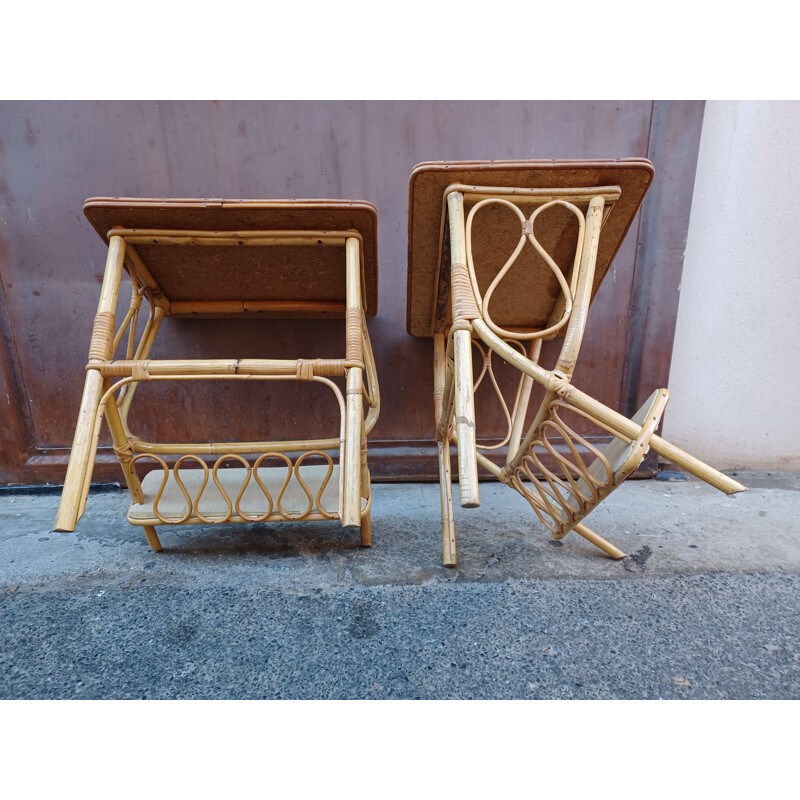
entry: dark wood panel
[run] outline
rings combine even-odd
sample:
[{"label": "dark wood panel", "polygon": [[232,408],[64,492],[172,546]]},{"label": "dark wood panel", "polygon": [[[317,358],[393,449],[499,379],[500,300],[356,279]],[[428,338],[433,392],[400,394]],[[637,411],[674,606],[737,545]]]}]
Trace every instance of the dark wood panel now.
[{"label": "dark wood panel", "polygon": [[[703,104],[671,105],[684,122],[653,128],[661,138],[654,145],[651,135],[652,102],[230,102],[7,102],[0,105],[0,246],[5,247],[2,268],[3,397],[8,424],[2,452],[4,481],[39,482],[62,479],[82,386],[91,322],[95,312],[105,253],[80,209],[89,196],[290,198],[299,197],[365,199],[378,207],[380,260],[379,313],[369,324],[379,366],[383,401],[381,418],[372,436],[375,477],[433,476],[431,342],[412,338],[405,332],[408,177],[414,164],[428,160],[651,157],[658,173],[667,164],[672,201],[654,200],[648,236],[668,225],[656,281],[642,292],[658,292],[663,273],[677,286],[682,250],[674,243],[685,237]],[[341,325],[333,321],[289,322],[263,320],[167,320],[153,356],[226,357],[336,355]],[[612,407],[624,406],[628,317],[638,260],[634,226],[597,295],[575,381]],[[191,423],[176,414],[152,416],[148,429],[166,438],[196,438],[198,431],[216,428],[233,438],[249,438],[266,417],[277,437],[293,433],[291,409],[304,400],[272,398],[266,415],[263,395],[242,396],[230,412],[230,389],[197,385],[164,388],[176,410],[191,409]],[[651,354],[654,348],[671,351],[674,309],[664,309],[665,322],[643,344],[639,384],[665,385],[669,361]],[[100,450],[96,480],[120,479],[107,450]],[[488,411],[485,436],[500,435],[502,415]],[[668,166],[686,160],[684,172]],[[654,185],[650,196],[668,194]],[[320,339],[327,352],[317,353]]]}]

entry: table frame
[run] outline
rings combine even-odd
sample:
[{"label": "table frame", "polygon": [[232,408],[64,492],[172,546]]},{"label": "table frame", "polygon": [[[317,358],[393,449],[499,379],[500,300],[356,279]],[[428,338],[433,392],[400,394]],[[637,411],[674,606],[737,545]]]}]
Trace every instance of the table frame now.
[{"label": "table frame", "polygon": [[[371,489],[365,440],[379,417],[380,401],[376,367],[367,329],[363,298],[365,281],[362,237],[357,230],[248,231],[148,230],[113,228],[108,232],[108,252],[97,314],[93,326],[84,389],[70,459],[54,529],[72,532],[85,509],[103,416],[107,422],[133,504],[143,503],[142,484],[134,465],[146,458],[154,460],[165,474],[153,506],[153,520],[128,520],[143,527],[152,549],[162,549],[154,524],[174,524],[339,519],[343,526],[360,528],[362,546],[371,546]],[[131,433],[127,418],[137,386],[143,381],[207,380],[312,381],[325,385],[334,393],[340,410],[340,437],[311,440],[209,443],[147,443]],[[137,244],[155,244],[167,246],[317,246],[342,248],[345,262],[345,303],[309,301],[169,301],[136,251]],[[288,360],[264,359],[196,359],[150,360],[149,355],[165,315],[235,315],[266,311],[343,314],[346,340],[344,357]],[[180,455],[171,471],[187,502],[187,512],[182,519],[168,519],[159,514],[158,503],[169,476],[170,468],[162,455]],[[276,498],[271,497],[257,472],[264,461],[276,458],[286,465],[287,477]],[[218,479],[218,471],[228,459],[247,469],[247,477],[236,498],[229,497]],[[224,497],[228,512],[210,518],[197,508],[210,475]],[[251,478],[267,496],[269,512],[254,518],[243,511],[239,503]],[[303,462],[314,456],[328,465],[328,475],[313,498],[299,471]],[[280,500],[293,474],[310,501],[304,513],[285,512]],[[328,450],[339,451],[339,501],[335,513],[322,507],[321,497],[334,469]],[[180,467],[191,461],[205,470],[203,483],[194,498],[189,497],[180,478]],[[123,271],[128,271],[132,284],[131,303],[120,325],[116,326],[116,311]],[[144,302],[149,308],[149,317],[137,343],[137,321]],[[345,395],[331,379],[335,376],[345,378]],[[252,467],[244,455],[262,454]],[[113,358],[125,339],[124,358]],[[203,457],[218,456],[210,470]]]}]

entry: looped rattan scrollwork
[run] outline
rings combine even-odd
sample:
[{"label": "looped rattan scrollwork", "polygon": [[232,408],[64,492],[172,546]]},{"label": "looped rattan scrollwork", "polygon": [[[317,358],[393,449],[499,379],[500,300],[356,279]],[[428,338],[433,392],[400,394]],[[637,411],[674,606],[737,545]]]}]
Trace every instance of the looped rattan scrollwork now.
[{"label": "looped rattan scrollwork", "polygon": [[[131,460],[131,467],[139,461],[148,458],[155,460],[163,470],[163,478],[154,498],[152,506],[153,513],[163,524],[180,524],[186,521],[192,515],[193,507],[193,501],[185,487],[178,477],[177,472],[173,472],[176,478],[176,483],[181,491],[187,506],[184,516],[179,519],[168,519],[162,516],[159,510],[159,504],[168,482],[171,471],[165,460],[155,454],[143,453],[134,456]],[[201,492],[207,481],[208,469],[206,463],[194,456],[189,456],[198,460],[205,469],[205,479],[201,488]],[[173,470],[177,470],[183,459],[179,459]]]},{"label": "looped rattan scrollwork", "polygon": [[[334,463],[329,453],[319,450],[312,450],[299,455],[294,463],[284,453],[272,452],[261,454],[252,465],[240,454],[228,453],[219,457],[211,467],[199,456],[191,454],[181,456],[171,469],[163,457],[150,453],[140,453],[131,458],[131,465],[143,459],[153,459],[162,470],[163,476],[152,502],[153,515],[163,524],[181,524],[192,518],[208,524],[217,524],[231,521],[234,517],[241,521],[257,523],[277,518],[289,521],[303,520],[314,514],[318,514],[317,518],[338,519],[338,509],[331,510],[323,506],[322,498],[334,472]],[[186,510],[179,519],[176,515],[165,516],[159,506],[171,475],[183,497]],[[259,470],[268,459],[278,459],[286,466],[286,474],[274,498],[259,474]],[[235,460],[245,468],[245,476],[234,498],[226,489],[218,474],[224,463],[231,459]],[[328,468],[314,495],[303,475],[301,469],[306,460],[313,457],[322,458]],[[227,509],[221,514],[210,514],[201,512],[200,505],[209,483],[210,477]],[[242,501],[253,480],[267,502],[267,511],[261,514],[248,513],[242,507]],[[287,510],[282,503],[293,474],[307,500],[306,508],[298,511]],[[203,472],[202,481],[192,497],[181,475],[181,469],[187,461],[195,462]]]},{"label": "looped rattan scrollwork", "polygon": [[[329,519],[336,519],[339,514],[330,512],[323,508],[322,503],[322,496],[333,474],[333,462],[329,454],[319,450],[314,450],[305,453],[296,460],[294,467],[296,478],[309,500],[309,505],[306,511],[301,514],[286,514],[281,508],[281,512],[290,519],[301,519],[309,514],[315,505],[319,513]],[[300,467],[306,459],[313,456],[317,456],[326,460],[328,469],[326,474],[322,481],[315,497],[312,498],[310,490],[302,477]]]},{"label": "looped rattan scrollwork", "polygon": [[[509,479],[509,484],[528,500],[542,523],[556,538],[560,538],[596,505],[614,485],[615,477],[613,467],[602,451],[564,421],[562,412],[566,410],[596,425],[598,421],[590,415],[560,400],[551,402],[549,418],[543,422],[520,463]],[[592,457],[592,463],[587,463],[587,455]]]},{"label": "looped rattan scrollwork", "polygon": [[[537,207],[527,219],[517,205],[503,198],[487,198],[475,204],[470,211],[466,221],[466,242],[467,264],[474,292],[483,320],[499,336],[510,339],[527,340],[547,337],[559,331],[569,320],[575,295],[583,249],[586,218],[577,206],[564,200],[554,200]],[[530,243],[545,262],[557,280],[564,298],[564,308],[561,318],[552,325],[541,330],[525,332],[515,332],[504,329],[493,321],[489,312],[489,306],[493,294],[521,253],[526,241]],[[478,211],[490,204],[499,204],[512,210],[517,216],[521,224],[521,233],[519,241],[511,255],[492,281],[485,294],[481,296],[477,281],[472,249],[472,225]],[[535,234],[535,221],[541,212],[558,205],[565,207],[575,215],[579,224],[574,259],[568,283],[562,270],[540,243]]]},{"label": "looped rattan scrollwork", "polygon": [[[490,347],[485,348],[477,341],[473,339],[471,345],[481,353],[481,367],[477,378],[474,382],[474,393],[478,390],[487,375],[504,414],[507,426],[507,432],[502,441],[491,445],[475,443],[478,450],[496,450],[506,446],[510,440],[512,432],[512,415],[498,383],[493,367],[493,352]],[[511,346],[519,349],[524,357],[526,349],[517,340],[511,339],[506,341]]]}]

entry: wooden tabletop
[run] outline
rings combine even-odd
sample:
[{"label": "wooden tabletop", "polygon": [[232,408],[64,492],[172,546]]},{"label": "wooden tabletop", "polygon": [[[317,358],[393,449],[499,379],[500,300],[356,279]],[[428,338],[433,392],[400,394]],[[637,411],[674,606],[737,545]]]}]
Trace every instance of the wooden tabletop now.
[{"label": "wooden tabletop", "polygon": [[[150,243],[136,243],[136,250],[164,294],[177,304],[202,301],[317,301],[336,303],[345,301],[345,261],[343,248],[313,242],[308,245],[232,246],[175,246],[154,240]],[[377,211],[371,203],[353,200],[248,200],[109,198],[89,198],[84,204],[84,214],[105,242],[112,228],[143,230],[212,232],[293,231],[319,231],[351,233],[361,238],[364,267],[364,303],[368,317],[376,315],[378,298]],[[261,316],[318,316],[313,313],[293,314],[264,312]]]},{"label": "wooden tabletop", "polygon": [[[482,187],[561,189],[618,186],[622,192],[606,217],[602,230],[592,295],[596,293],[638,210],[654,175],[653,165],[644,157],[614,160],[538,160],[514,161],[425,162],[412,169],[409,190],[409,228],[407,330],[412,336],[425,337],[433,336],[446,217],[445,191],[454,184]],[[544,328],[559,294],[558,281],[532,247],[526,246],[492,298],[491,315],[497,324],[507,328]],[[520,238],[520,225],[517,217],[509,209],[493,204],[476,212],[472,234],[473,253],[479,287],[483,293],[514,250]],[[565,273],[571,269],[577,238],[578,223],[573,214],[562,206],[543,211],[535,226],[536,237]],[[533,209],[531,202],[516,198],[526,216]],[[477,201],[465,201],[466,214]],[[586,204],[576,203],[584,212]]]}]

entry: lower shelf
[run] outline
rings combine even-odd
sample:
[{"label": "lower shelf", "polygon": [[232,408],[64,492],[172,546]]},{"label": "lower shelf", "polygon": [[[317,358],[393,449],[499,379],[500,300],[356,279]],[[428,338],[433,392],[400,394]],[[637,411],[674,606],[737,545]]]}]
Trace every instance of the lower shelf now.
[{"label": "lower shelf", "polygon": [[[259,468],[258,476],[272,499],[272,505],[252,473],[247,481],[247,470],[243,468],[224,468],[217,471],[221,492],[209,470],[207,484],[200,490],[206,473],[201,469],[180,469],[180,478],[191,501],[191,508],[172,471],[169,472],[166,485],[158,501],[156,515],[155,502],[165,474],[160,468],[149,472],[142,481],[143,502],[130,504],[127,520],[134,525],[188,524],[293,520],[300,519],[338,519],[339,477],[339,466],[334,464],[331,471],[327,465],[304,465],[298,470],[307,490],[301,485],[295,468],[286,487],[282,489],[288,470],[281,467]],[[237,498],[246,482],[246,488],[237,506]],[[366,510],[368,501],[362,498],[362,511]],[[320,496],[320,489],[329,474],[328,479]]]}]

